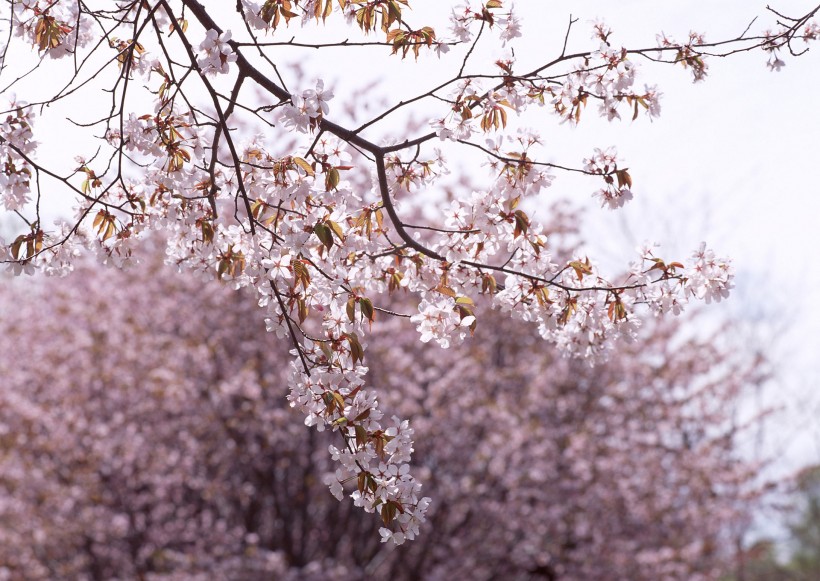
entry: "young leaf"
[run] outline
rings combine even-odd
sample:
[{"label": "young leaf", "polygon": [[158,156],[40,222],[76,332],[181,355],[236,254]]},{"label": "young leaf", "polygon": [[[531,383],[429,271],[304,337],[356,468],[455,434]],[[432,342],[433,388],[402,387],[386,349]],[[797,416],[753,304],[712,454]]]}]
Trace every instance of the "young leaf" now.
[{"label": "young leaf", "polygon": [[366,298],[362,298],[359,302],[362,315],[372,323],[375,317],[373,305],[371,300]]},{"label": "young leaf", "polygon": [[616,170],[616,176],[618,184],[619,189],[628,188],[632,188],[632,180],[630,175],[626,169]]},{"label": "young leaf", "polygon": [[354,365],[363,360],[364,356],[364,351],[356,333],[346,333],[346,339],[349,345],[351,355]]},{"label": "young leaf", "polygon": [[331,230],[325,223],[320,222],[314,225],[313,231],[322,244],[329,250],[333,247],[334,243],[333,238],[333,234]]},{"label": "young leaf", "polygon": [[326,191],[335,190],[340,182],[340,174],[337,168],[331,168],[325,175],[325,187]]},{"label": "young leaf", "polygon": [[348,300],[346,304],[346,313],[350,322],[355,322],[355,307],[356,299],[351,296]]},{"label": "young leaf", "polygon": [[312,177],[316,175],[311,165],[304,159],[300,157],[294,157],[292,161],[308,174],[307,175]]}]

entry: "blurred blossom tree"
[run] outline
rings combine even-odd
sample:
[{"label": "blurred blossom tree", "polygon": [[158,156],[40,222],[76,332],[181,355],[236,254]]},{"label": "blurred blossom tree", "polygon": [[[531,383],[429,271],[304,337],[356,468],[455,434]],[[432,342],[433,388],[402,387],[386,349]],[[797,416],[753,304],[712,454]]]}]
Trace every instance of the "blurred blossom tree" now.
[{"label": "blurred blossom tree", "polygon": [[[306,425],[335,433],[330,455],[336,467],[326,482],[334,495],[380,517],[379,539],[400,544],[415,537],[431,503],[408,468],[415,434],[430,442],[436,426],[410,426],[409,415],[385,417],[376,400],[391,397],[380,386],[401,380],[388,374],[366,388],[365,338],[394,318],[409,319],[424,341],[450,348],[475,332],[481,319],[506,329],[484,305],[528,323],[506,334],[528,336],[531,327],[564,354],[623,363],[629,350],[617,337],[635,337],[641,313],[678,313],[690,299],[722,300],[732,287],[732,266],[702,245],[685,261],[661,256],[656,245],[646,244],[622,276],[605,277],[588,256],[559,254],[532,213],[533,201],[562,171],[588,175],[603,206],[616,209],[632,198],[633,177],[614,149],[590,147],[588,160],[557,160],[532,127],[550,114],[559,123],[579,124],[594,109],[607,120],[659,115],[659,90],[639,82],[638,60],[683,67],[699,82],[707,75],[709,56],[764,50],[771,69],[780,69],[784,53],[799,54],[820,32],[813,18],[820,5],[795,18],[772,11],[773,30],[710,42],[696,32],[681,41],[662,34],[653,48],[622,48],[604,22],[594,23],[588,50],[567,51],[576,21],[570,17],[562,47],[530,70],[518,65],[512,50],[523,29],[514,8],[500,0],[434,7],[450,16],[446,34],[416,19],[407,0],[237,0],[235,6],[187,0],[117,1],[7,0],[3,4],[2,90],[11,100],[0,125],[0,199],[14,222],[12,235],[0,244],[1,258],[15,274],[68,274],[81,252],[94,253],[104,264],[136,263],[137,249],[156,230],[167,236],[166,259],[198,278],[183,303],[196,300],[212,278],[255,291],[269,331],[290,341],[294,356],[288,380],[290,404],[304,414]],[[445,61],[452,75],[357,122],[329,108],[335,93],[328,83],[288,77],[286,64],[301,62],[304,47],[334,52],[334,67],[350,65],[350,75],[359,75],[365,57],[349,58],[350,51],[392,52],[391,67]],[[448,155],[476,151],[488,160],[490,177],[443,200]],[[60,140],[54,129],[55,110],[97,142],[72,146],[70,169],[38,151],[38,141]],[[156,372],[165,353],[132,353],[136,369],[164,399],[185,390]],[[142,298],[112,304],[104,318],[131,317],[135,323],[161,299],[146,287]],[[127,320],[99,335],[83,335],[82,341],[128,352]],[[328,41],[310,30],[342,19],[363,34],[360,40]],[[44,224],[45,210],[68,197],[76,200],[72,219]],[[464,441],[464,458],[478,454],[480,437],[499,428],[486,422]],[[112,375],[99,358],[94,363],[97,387],[126,380]],[[191,466],[191,486],[201,486],[218,476],[199,464]],[[195,341],[179,360],[196,380],[195,351],[205,347]],[[600,445],[579,437],[550,443],[571,451]],[[222,308],[201,311],[217,334],[224,331]],[[406,112],[425,116],[430,126],[417,133],[404,122]],[[389,295],[405,293],[415,298],[407,309],[394,309]],[[347,95],[341,110],[357,112],[368,97]],[[475,402],[475,418],[492,413],[495,405],[484,399]],[[166,452],[185,465],[192,457],[181,444]],[[247,364],[236,371],[261,381],[267,372]],[[139,442],[136,434],[122,442],[124,460]],[[500,513],[524,509],[499,495]],[[482,63],[483,47],[509,50]],[[571,548],[590,532],[574,532],[563,541]],[[161,493],[185,497],[189,491],[168,486]],[[186,538],[188,524],[163,534]],[[20,359],[37,360],[38,341]],[[44,311],[59,294],[40,297]],[[161,445],[145,462],[161,462]],[[214,370],[232,386],[233,372]],[[104,434],[83,439],[90,450]],[[310,488],[305,481],[291,491],[296,496]],[[696,443],[703,433],[684,431]],[[216,511],[201,518],[221,522]],[[110,403],[114,418],[123,403]],[[200,439],[192,426],[190,446]],[[624,424],[646,420],[623,416]],[[112,524],[131,531],[121,518]]]},{"label": "blurred blossom tree", "polygon": [[490,313],[473,340],[443,352],[424,349],[412,328],[393,320],[376,327],[368,354],[373,380],[382,386],[382,405],[390,412],[414,418],[417,428],[413,466],[435,498],[419,539],[401,548],[380,543],[377,522],[348,503],[340,505],[324,490],[336,469],[326,450],[337,442],[332,432],[304,434],[301,416],[285,402],[287,348],[265,335],[248,292],[202,283],[162,265],[162,249],[157,245],[142,267],[120,272],[81,265],[72,277],[47,279],[29,288],[13,285],[3,290],[0,330],[0,579],[400,579],[404,578],[661,579],[712,579],[732,565],[731,539],[745,524],[760,493],[754,481],[759,467],[741,460],[736,447],[741,431],[732,420],[739,398],[761,378],[762,361],[727,344],[728,328],[702,340],[689,337],[670,321],[653,321],[607,365],[594,366],[544,349],[540,338],[499,313]]}]

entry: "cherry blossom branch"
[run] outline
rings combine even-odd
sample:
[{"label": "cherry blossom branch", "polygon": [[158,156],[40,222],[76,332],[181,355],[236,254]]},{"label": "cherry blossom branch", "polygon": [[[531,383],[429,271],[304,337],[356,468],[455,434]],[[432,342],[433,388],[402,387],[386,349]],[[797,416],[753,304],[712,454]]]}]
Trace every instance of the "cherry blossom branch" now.
[{"label": "cherry blossom branch", "polygon": [[[191,70],[197,71],[202,82],[211,99],[219,120],[219,127],[223,129],[226,142],[229,149],[237,177],[237,186],[248,216],[252,216],[251,203],[245,187],[244,182],[241,178],[240,159],[228,127],[227,118],[221,107],[217,93],[199,66],[191,44],[187,38],[185,33],[179,26],[175,30],[182,42],[190,62]],[[166,0],[161,0],[161,3],[170,17],[175,20],[174,14]],[[251,235],[255,235],[255,221],[249,220],[249,227]],[[242,83],[238,83],[235,87],[237,91]],[[215,139],[214,148],[216,148],[218,139]],[[212,206],[215,201],[211,200]]]}]

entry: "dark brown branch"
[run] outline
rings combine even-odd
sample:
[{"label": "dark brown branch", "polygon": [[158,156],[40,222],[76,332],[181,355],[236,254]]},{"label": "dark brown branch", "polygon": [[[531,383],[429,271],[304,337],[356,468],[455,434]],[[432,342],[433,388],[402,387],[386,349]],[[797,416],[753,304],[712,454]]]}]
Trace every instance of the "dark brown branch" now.
[{"label": "dark brown branch", "polygon": [[[324,43],[309,43],[295,42],[295,36],[290,41],[268,42],[237,42],[234,44],[238,47],[254,46],[257,47],[279,47],[277,46],[317,49],[339,47],[369,47],[373,46],[386,47],[393,47],[393,43],[378,41],[374,41],[352,42],[347,39],[340,41]],[[410,42],[401,45],[410,47],[417,46],[424,47],[429,46],[424,42]],[[461,43],[457,42],[452,42],[448,43],[441,43],[449,46],[455,46]]]},{"label": "dark brown branch", "polygon": [[[209,190],[208,198],[213,214],[215,220],[218,216],[216,201],[216,195],[218,190],[216,182],[215,168],[218,156],[218,147],[223,131],[223,126],[220,122],[216,127],[212,147],[212,158],[208,169],[211,182]],[[244,75],[240,73],[233,88],[230,96],[228,100],[228,106],[225,111],[224,115],[226,120],[231,116],[245,77]]]},{"label": "dark brown branch", "polygon": [[293,327],[293,325],[283,300],[276,286],[274,281],[270,280],[270,286],[276,298],[292,339],[292,341],[301,361],[305,374],[310,378],[310,366],[306,359]]},{"label": "dark brown branch", "polygon": [[476,47],[485,28],[486,22],[485,20],[481,20],[481,24],[479,30],[476,34],[474,40],[472,44],[467,52],[464,57],[456,78],[461,78],[468,61],[473,52]]}]

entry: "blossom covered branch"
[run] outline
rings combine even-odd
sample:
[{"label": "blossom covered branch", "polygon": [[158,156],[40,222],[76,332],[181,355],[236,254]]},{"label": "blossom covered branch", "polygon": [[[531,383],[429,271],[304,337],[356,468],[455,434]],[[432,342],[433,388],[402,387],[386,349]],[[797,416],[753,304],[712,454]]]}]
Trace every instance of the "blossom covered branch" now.
[{"label": "blossom covered branch", "polygon": [[[1,258],[16,273],[67,274],[80,250],[95,253],[103,262],[122,266],[135,261],[140,242],[156,230],[167,235],[167,260],[200,275],[257,290],[269,331],[292,342],[294,356],[288,400],[306,416],[305,424],[340,434],[330,453],[339,466],[326,482],[339,499],[347,488],[355,504],[382,517],[382,539],[401,543],[416,536],[430,502],[409,470],[414,435],[407,418],[384,419],[376,388],[366,385],[365,341],[380,314],[390,312],[390,294],[407,292],[416,298],[417,312],[409,317],[424,342],[434,341],[445,348],[470,336],[481,320],[477,296],[488,294],[492,307],[537,326],[539,334],[567,354],[600,360],[617,348],[616,338],[637,333],[639,305],[654,313],[678,312],[691,300],[722,300],[732,287],[732,265],[702,245],[687,261],[663,259],[655,246],[646,246],[620,278],[605,277],[587,256],[559,257],[529,209],[564,169],[583,173],[601,187],[593,194],[605,207],[619,208],[633,197],[633,177],[613,148],[594,148],[579,167],[547,162],[541,137],[530,129],[510,130],[542,108],[572,126],[581,122],[591,102],[606,120],[659,116],[661,92],[654,85],[640,84],[635,55],[688,68],[696,82],[707,76],[709,51],[777,50],[817,38],[816,9],[770,33],[709,44],[695,32],[683,43],[661,36],[657,47],[635,50],[615,45],[612,31],[602,22],[593,23],[591,50],[559,55],[531,72],[520,72],[512,53],[502,55],[477,75],[464,72],[478,42],[513,44],[523,29],[514,8],[498,0],[463,4],[452,11],[450,38],[439,37],[434,28],[409,21],[409,0],[239,0],[236,14],[192,0],[131,1],[98,8],[93,2],[27,0],[8,3],[4,18],[17,42],[41,56],[73,63],[69,83],[41,102],[66,106],[103,90],[111,94],[111,111],[85,125],[102,137],[88,155],[79,155],[70,176],[46,169],[47,162],[36,155],[37,137],[48,139],[48,124],[40,128],[35,105],[13,98],[0,126],[0,183],[4,208],[22,221],[12,241],[0,241]],[[457,75],[350,128],[332,120],[334,91],[321,79],[291,91],[266,50],[293,20],[307,28],[339,17],[366,34],[381,35],[397,59],[465,50]],[[449,172],[446,156],[467,148],[485,151],[492,178],[422,216],[420,225],[408,207],[429,194]],[[425,133],[382,140],[372,137],[409,106],[436,103]],[[75,194],[74,218],[51,230],[40,221],[47,194],[54,187]],[[21,76],[3,85],[8,92],[22,83]],[[2,54],[7,70],[11,48]]]}]

